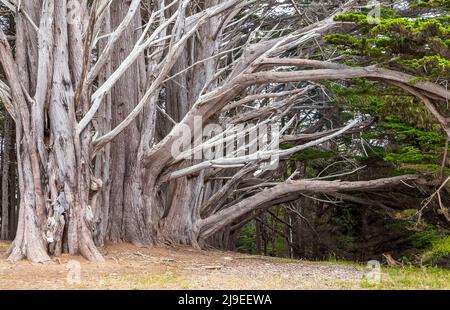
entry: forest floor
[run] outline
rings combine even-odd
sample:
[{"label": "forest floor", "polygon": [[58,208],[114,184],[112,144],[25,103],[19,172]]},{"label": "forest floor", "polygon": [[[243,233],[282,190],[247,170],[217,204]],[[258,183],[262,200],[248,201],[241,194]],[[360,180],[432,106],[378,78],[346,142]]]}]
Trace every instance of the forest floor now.
[{"label": "forest floor", "polygon": [[[209,251],[198,251],[187,247],[165,248],[140,248],[127,244],[106,245],[102,250],[106,263],[91,263],[79,257],[64,255],[44,264],[34,264],[27,261],[23,261],[13,264],[7,261],[5,257],[0,257],[0,289],[198,289],[244,289],[364,289],[427,288],[450,289],[450,271],[441,269],[395,268],[383,269],[381,276],[381,285],[370,286],[367,281],[368,270],[365,266],[352,263],[328,262],[313,262],[247,255],[233,252]],[[0,241],[0,252],[4,254],[9,244]]]}]

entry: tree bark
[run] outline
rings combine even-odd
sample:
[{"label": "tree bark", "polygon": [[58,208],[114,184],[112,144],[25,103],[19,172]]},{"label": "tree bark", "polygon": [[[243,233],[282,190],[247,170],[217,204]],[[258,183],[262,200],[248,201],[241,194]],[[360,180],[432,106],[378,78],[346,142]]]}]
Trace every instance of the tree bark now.
[{"label": "tree bark", "polygon": [[10,213],[11,205],[9,204],[11,191],[9,186],[10,166],[10,155],[12,147],[12,130],[14,130],[12,119],[9,115],[6,115],[4,123],[3,139],[2,160],[2,202],[1,223],[1,227],[0,240],[10,240],[11,230]]},{"label": "tree bark", "polygon": [[[111,168],[111,185],[109,201],[110,205],[108,237],[111,241],[116,242],[124,240],[133,241],[136,237],[127,235],[131,232],[125,228],[126,222],[130,215],[126,213],[132,212],[132,207],[130,199],[130,182],[132,182],[134,170],[137,164],[137,155],[140,139],[140,133],[138,127],[138,119],[136,119],[120,134],[115,138],[111,145]],[[141,73],[142,68],[143,56],[140,56],[137,61],[130,66],[111,90],[111,105],[112,109],[111,125],[113,128],[120,124],[123,120],[134,108],[135,103],[140,101],[144,87]],[[111,57],[112,70],[116,70],[131,52],[141,33],[140,29],[141,25],[141,17],[139,9],[130,22],[130,26],[124,32],[115,45],[112,52]],[[110,13],[110,29],[116,29],[127,14],[131,2],[115,1],[111,4]]]},{"label": "tree bark", "polygon": [[[205,88],[216,72],[217,64],[217,59],[210,59],[218,51],[219,41],[215,38],[221,34],[220,17],[212,17],[198,30],[198,34],[201,38],[201,43],[196,36],[188,40],[187,47],[180,56],[173,68],[171,74],[176,76],[174,80],[168,82],[166,86],[167,92],[166,97],[169,116],[178,122],[184,119],[188,112],[197,101],[203,90],[207,91],[214,88],[214,83]],[[174,181],[168,194],[171,198],[159,225],[158,240],[164,243],[178,243],[198,246],[196,237],[197,231],[196,224],[200,218],[200,207],[204,198],[203,194],[204,180],[202,174],[188,178],[184,178]],[[206,0],[201,5],[201,9],[205,10],[217,5],[222,1],[216,0]],[[180,73],[199,61],[203,61],[185,73]]]},{"label": "tree bark", "polygon": [[[28,37],[36,33],[27,22],[17,33],[17,67],[4,34],[0,32],[0,59],[10,84],[12,95],[16,105],[16,130],[20,192],[20,207],[17,232],[15,239],[8,252],[10,261],[16,261],[25,257],[35,262],[49,261],[49,254],[61,254],[64,242],[70,254],[81,254],[88,259],[99,261],[103,260],[92,239],[92,211],[89,199],[91,184],[89,163],[90,159],[86,143],[90,138],[90,133],[86,133],[80,137],[76,135],[76,110],[85,108],[83,102],[88,98],[80,98],[80,102],[74,102],[74,88],[76,84],[71,73],[77,56],[69,52],[69,41],[76,38],[69,36],[66,1],[44,0],[41,10],[39,1],[27,2],[24,8],[36,15],[35,24],[40,25],[40,36],[30,41]],[[26,23],[19,16],[18,23]],[[26,56],[20,51],[28,51]],[[34,66],[39,58],[39,66]]]}]

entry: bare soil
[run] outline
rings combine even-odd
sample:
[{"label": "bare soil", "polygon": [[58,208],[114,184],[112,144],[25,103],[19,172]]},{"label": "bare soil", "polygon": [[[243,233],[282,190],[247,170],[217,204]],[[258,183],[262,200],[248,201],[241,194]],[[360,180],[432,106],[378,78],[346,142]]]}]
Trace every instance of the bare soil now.
[{"label": "bare soil", "polygon": [[[27,261],[22,261],[14,264],[9,262],[3,255],[0,259],[0,289],[145,289],[193,289],[197,290],[228,289],[250,290],[261,289],[361,289],[365,272],[364,266],[334,263],[321,263],[246,255],[234,252],[208,251],[198,251],[188,247],[164,248],[158,247],[140,248],[127,244],[110,244],[100,250],[107,261],[103,263],[95,263],[89,262],[80,257],[65,255],[43,264],[34,264]],[[4,253],[8,247],[8,243],[0,242],[0,253]],[[76,277],[78,266],[80,278]]]}]

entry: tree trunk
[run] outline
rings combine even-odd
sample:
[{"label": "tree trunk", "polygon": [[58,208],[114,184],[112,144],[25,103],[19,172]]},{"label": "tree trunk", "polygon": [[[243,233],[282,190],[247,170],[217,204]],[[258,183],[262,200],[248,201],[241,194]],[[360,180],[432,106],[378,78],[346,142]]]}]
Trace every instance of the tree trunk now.
[{"label": "tree trunk", "polygon": [[[126,214],[132,208],[128,197],[130,184],[136,165],[140,133],[138,127],[138,120],[136,119],[120,134],[115,138],[111,145],[111,168],[111,177],[109,225],[109,239],[114,242],[125,240],[131,241],[135,238],[126,235],[125,223],[127,215]],[[142,98],[142,90],[140,68],[142,56],[135,63],[130,66],[111,90],[111,104],[112,110],[111,127],[113,128],[120,124],[123,120],[133,109],[135,105]],[[132,19],[130,27],[127,28],[116,44],[111,56],[112,71],[115,71],[121,64],[132,50],[141,33],[139,29],[141,25],[141,16],[138,11]],[[130,5],[130,1],[113,1],[110,10],[110,29],[116,29],[126,15]]]},{"label": "tree trunk", "polygon": [[11,163],[10,168],[9,183],[10,181],[9,188],[9,203],[10,209],[9,213],[10,217],[9,219],[10,227],[9,240],[14,240],[17,228],[18,214],[18,209],[19,207],[18,202],[20,199],[20,193],[18,189],[17,170],[17,164],[15,148],[13,147],[11,150],[10,159],[14,158],[14,161],[10,161]]},{"label": "tree trunk", "polygon": [[[94,239],[97,246],[103,246],[108,237],[110,221],[110,209],[111,187],[112,180],[111,175],[113,169],[111,169],[111,145],[109,144],[97,153],[94,161],[95,169],[95,177],[101,181],[103,185],[101,189],[96,195],[94,213],[94,221],[95,225],[94,232]],[[112,127],[111,121],[112,117],[112,96],[110,92],[104,97],[105,104],[100,107],[96,123],[94,126],[98,134],[102,136],[108,133]],[[108,60],[98,77],[99,84],[105,83],[108,78],[112,73],[112,66],[110,56]],[[107,35],[112,32],[110,22],[111,18],[110,9],[105,12],[105,18],[100,30],[102,35]],[[106,42],[100,40],[99,45],[99,49],[104,50],[106,46]]]},{"label": "tree trunk", "polygon": [[159,230],[158,231],[158,239],[162,242],[172,244],[181,244],[192,245],[198,248],[197,239],[198,228],[196,226],[197,221],[200,219],[200,211],[202,194],[203,178],[202,176],[191,178],[183,178],[176,181],[175,188],[172,195],[172,201],[169,202],[171,207],[161,221]]},{"label": "tree trunk", "polygon": [[[210,59],[218,50],[219,44],[215,37],[219,34],[220,18],[212,18],[197,31],[202,39],[200,43],[196,37],[188,40],[187,46],[172,69],[171,75],[179,74],[173,81],[169,81],[166,86],[167,92],[166,96],[168,114],[176,121],[182,120],[198,99],[202,91],[215,74],[217,66],[217,59]],[[204,181],[203,174],[189,178],[182,178],[172,183],[168,192],[168,205],[159,225],[158,240],[164,243],[178,243],[198,246],[197,241],[198,230],[197,223],[200,219],[200,210],[203,200],[208,198],[203,196]],[[206,0],[201,5],[203,10],[219,4],[220,0]],[[178,74],[199,61],[203,61],[187,72]],[[214,82],[204,90],[209,90],[214,87]]]},{"label": "tree trunk", "polygon": [[[42,11],[38,2],[26,2],[23,9],[34,14],[34,23],[40,25],[40,35],[38,39],[29,22],[24,21],[21,14],[17,17],[18,29],[16,37],[16,54],[17,69],[5,38],[0,46],[1,60],[10,84],[13,99],[17,105],[16,114],[16,131],[19,179],[21,196],[17,233],[15,239],[8,252],[10,261],[16,261],[25,257],[35,262],[49,261],[49,254],[61,254],[65,242],[69,254],[81,254],[88,259],[98,261],[104,260],[92,240],[92,221],[93,217],[89,195],[92,186],[90,175],[90,161],[88,145],[91,138],[90,131],[78,136],[76,128],[76,111],[83,112],[86,108],[85,102],[89,99],[84,95],[75,103],[74,90],[78,84],[76,70],[79,55],[75,54],[73,46],[79,44],[78,51],[83,49],[74,29],[68,28],[66,1],[45,0],[42,4]],[[36,59],[39,59],[39,67],[36,67]],[[34,94],[32,99],[29,94]]]},{"label": "tree trunk", "polygon": [[12,147],[12,130],[14,129],[11,117],[8,115],[6,115],[4,123],[3,139],[2,160],[2,197],[1,227],[0,240],[9,240],[10,236],[11,229],[10,214],[11,205],[9,204],[10,198],[9,196],[10,192],[9,184],[10,168],[10,155]]},{"label": "tree trunk", "polygon": [[262,226],[260,222],[256,220],[255,219],[254,224],[256,228],[256,235],[255,239],[256,245],[256,249],[257,255],[261,255],[262,247],[261,248],[262,240]]}]

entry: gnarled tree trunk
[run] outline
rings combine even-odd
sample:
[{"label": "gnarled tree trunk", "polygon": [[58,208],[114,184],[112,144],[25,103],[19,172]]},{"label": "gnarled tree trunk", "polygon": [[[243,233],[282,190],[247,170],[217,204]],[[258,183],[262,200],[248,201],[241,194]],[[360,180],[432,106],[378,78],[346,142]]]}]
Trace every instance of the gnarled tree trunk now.
[{"label": "gnarled tree trunk", "polygon": [[6,115],[4,122],[2,155],[2,191],[1,196],[2,200],[1,209],[1,221],[0,240],[10,240],[12,222],[10,222],[10,209],[15,206],[10,204],[10,195],[11,191],[10,186],[10,172],[11,168],[10,160],[10,156],[13,144],[12,137],[13,139],[13,135],[12,131],[14,130],[13,121],[9,115]]},{"label": "gnarled tree trunk", "polygon": [[1,60],[10,84],[12,96],[16,106],[15,111],[19,177],[21,197],[17,232],[16,237],[9,251],[9,259],[15,261],[25,257],[36,262],[41,262],[49,259],[48,254],[60,254],[65,247],[70,254],[81,254],[90,260],[103,260],[92,240],[92,211],[89,199],[89,194],[91,187],[89,150],[86,148],[91,138],[89,131],[78,137],[76,129],[76,111],[83,112],[86,108],[84,102],[89,99],[82,96],[75,102],[74,95],[80,78],[76,73],[76,67],[83,65],[78,62],[78,53],[83,48],[75,30],[68,26],[66,1],[43,0],[25,2],[22,9],[27,12],[32,12],[31,18],[35,24],[40,25],[39,36],[28,21],[20,13],[17,17],[18,30],[16,41],[16,64],[3,33],[1,39]]}]

